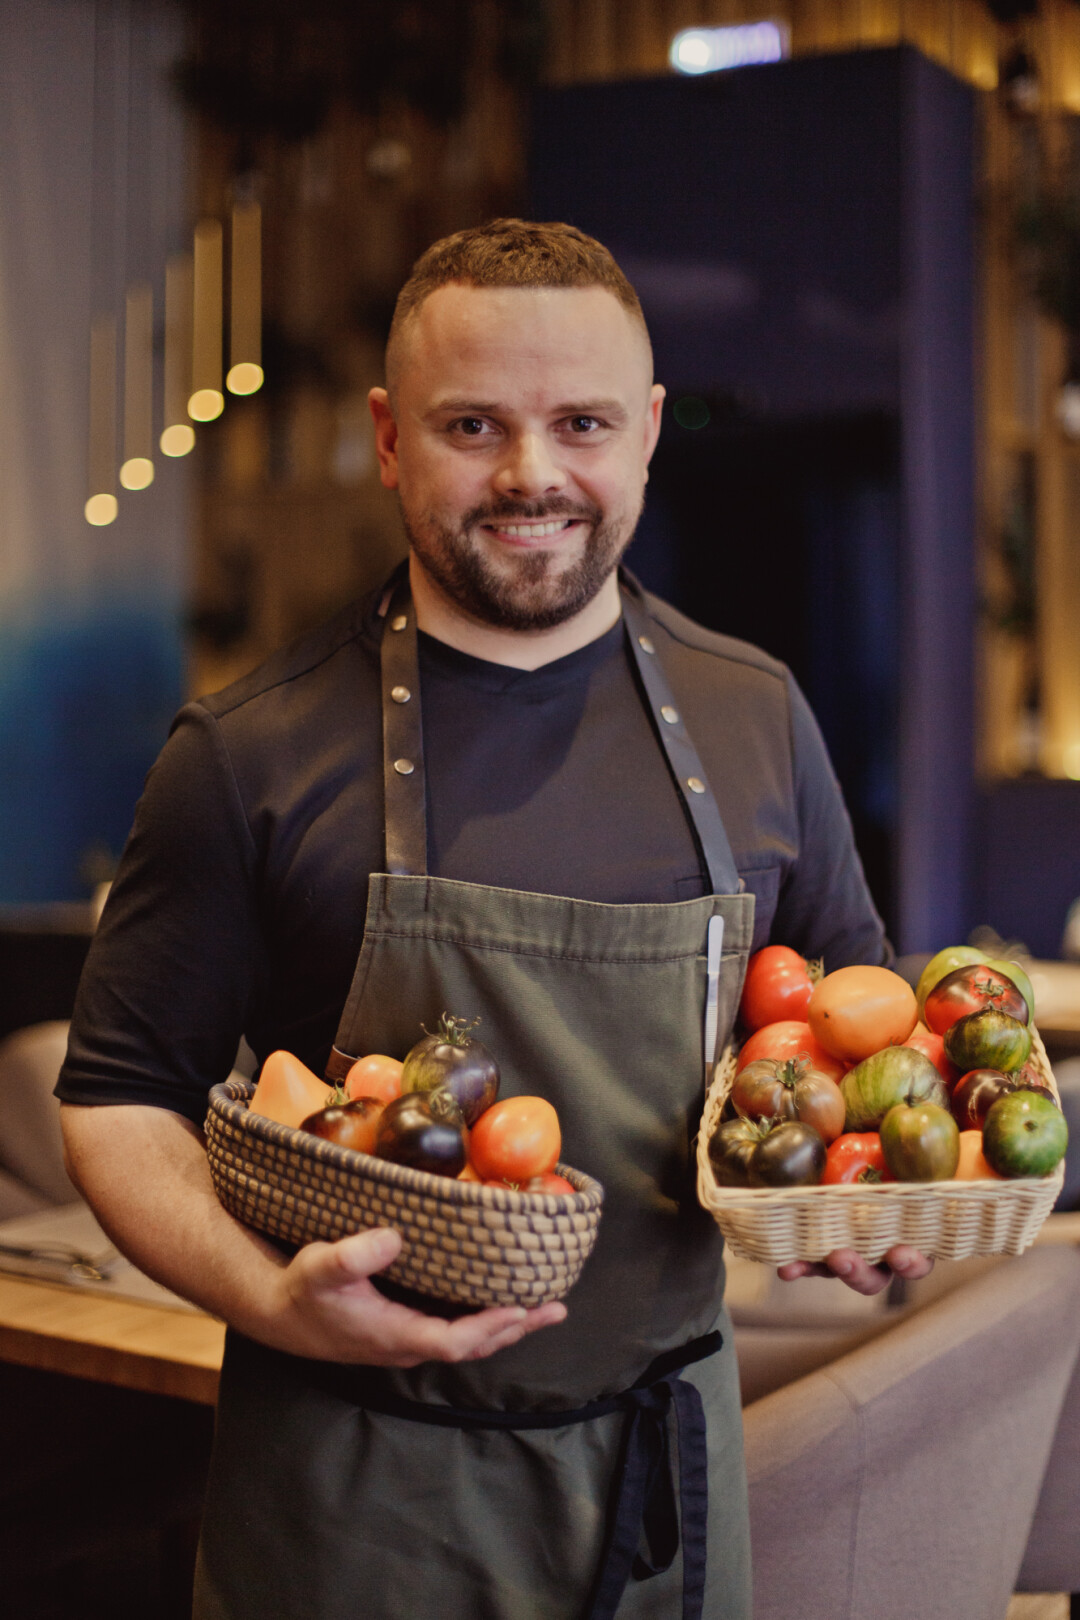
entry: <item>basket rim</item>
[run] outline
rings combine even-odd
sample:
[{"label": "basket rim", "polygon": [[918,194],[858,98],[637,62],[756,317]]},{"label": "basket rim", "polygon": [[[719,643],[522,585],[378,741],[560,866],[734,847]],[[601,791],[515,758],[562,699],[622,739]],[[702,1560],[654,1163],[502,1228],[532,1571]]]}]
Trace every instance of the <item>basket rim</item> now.
[{"label": "basket rim", "polygon": [[248,1105],[256,1089],[252,1082],[231,1080],[214,1085],[209,1092],[209,1112],[268,1145],[293,1152],[367,1181],[380,1183],[399,1192],[412,1193],[455,1205],[485,1207],[510,1214],[581,1215],[600,1211],[606,1193],[602,1184],[588,1174],[560,1162],[555,1173],[570,1174],[585,1184],[575,1194],[533,1193],[463,1181],[404,1166],[354,1150],[250,1112]]}]

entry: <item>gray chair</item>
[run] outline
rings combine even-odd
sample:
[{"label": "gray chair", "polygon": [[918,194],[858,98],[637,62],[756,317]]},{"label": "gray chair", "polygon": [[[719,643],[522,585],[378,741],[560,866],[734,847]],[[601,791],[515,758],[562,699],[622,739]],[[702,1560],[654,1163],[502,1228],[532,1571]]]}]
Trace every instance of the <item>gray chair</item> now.
[{"label": "gray chair", "polygon": [[832,1363],[750,1404],[744,1410],[755,1584],[755,1616],[762,1620],[982,1620],[1004,1617],[1017,1580],[1058,1419],[1080,1349],[1080,1251],[1046,1246],[1000,1264],[895,1323]]}]

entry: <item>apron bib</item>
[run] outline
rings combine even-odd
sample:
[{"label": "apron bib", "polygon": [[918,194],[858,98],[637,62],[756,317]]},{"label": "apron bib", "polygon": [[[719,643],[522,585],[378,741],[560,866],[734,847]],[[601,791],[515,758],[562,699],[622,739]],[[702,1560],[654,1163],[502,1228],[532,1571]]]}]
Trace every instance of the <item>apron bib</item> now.
[{"label": "apron bib", "polygon": [[[405,583],[399,582],[387,612],[382,645],[387,869],[371,877],[363,943],[327,1074],[340,1073],[358,1053],[407,1051],[443,1010],[473,1019],[501,1065],[501,1095],[542,1094],[559,1110],[563,1160],[596,1176],[607,1190],[596,1246],[567,1302],[568,1320],[486,1360],[397,1371],[305,1362],[229,1333],[197,1583],[196,1619],[417,1620],[605,1620],[748,1620],[749,1566],[738,1379],[729,1327],[722,1313],[722,1235],[697,1200],[692,1145],[703,1105],[703,1079],[733,1023],[753,927],[753,898],[740,885],[717,805],[665,679],[634,581],[624,578],[624,620],[641,687],[688,811],[713,893],[684,903],[611,905],[429,877],[416,626]],[[722,922],[720,971],[708,974],[707,942],[715,942]]]}]

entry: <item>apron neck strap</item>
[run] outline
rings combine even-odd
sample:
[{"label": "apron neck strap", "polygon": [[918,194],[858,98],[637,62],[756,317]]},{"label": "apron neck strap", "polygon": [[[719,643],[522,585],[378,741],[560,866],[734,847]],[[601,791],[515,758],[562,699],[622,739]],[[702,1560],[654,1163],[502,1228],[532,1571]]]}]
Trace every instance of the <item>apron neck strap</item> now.
[{"label": "apron neck strap", "polygon": [[[406,569],[392,579],[381,644],[386,871],[394,875],[427,875],[427,812],[416,617]],[[711,893],[721,895],[739,893],[741,884],[718,805],[669,686],[657,652],[654,624],[645,612],[638,583],[623,570],[620,581],[627,638],[645,700],[692,826]]]}]

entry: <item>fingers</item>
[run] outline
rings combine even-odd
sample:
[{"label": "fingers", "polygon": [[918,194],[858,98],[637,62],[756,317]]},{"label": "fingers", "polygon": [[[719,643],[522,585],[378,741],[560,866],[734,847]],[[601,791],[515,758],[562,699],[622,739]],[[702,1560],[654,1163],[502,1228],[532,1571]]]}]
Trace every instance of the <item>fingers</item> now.
[{"label": "fingers", "polygon": [[888,1286],[892,1276],[892,1271],[888,1264],[875,1264],[862,1258],[851,1249],[837,1249],[826,1256],[826,1265],[830,1273],[839,1278],[852,1290],[866,1296],[874,1296]]},{"label": "fingers", "polygon": [[777,1267],[780,1280],[791,1281],[807,1276],[836,1277],[857,1292],[869,1296],[875,1295],[887,1287],[894,1274],[909,1280],[917,1280],[928,1275],[933,1268],[934,1261],[910,1245],[898,1245],[888,1251],[881,1262],[875,1264],[864,1259],[849,1249],[838,1249],[829,1254],[823,1264],[797,1260]]},{"label": "fingers", "polygon": [[558,1301],[530,1310],[519,1307],[497,1307],[449,1322],[412,1313],[419,1318],[418,1333],[422,1342],[420,1359],[454,1362],[484,1358],[519,1341],[530,1333],[546,1326],[556,1325],[565,1319],[566,1307]]},{"label": "fingers", "polygon": [[910,1245],[898,1245],[889,1250],[884,1258],[893,1271],[908,1280],[917,1280],[928,1275],[934,1267],[934,1260]]},{"label": "fingers", "polygon": [[401,1235],[392,1228],[377,1228],[352,1235],[333,1243],[312,1243],[301,1249],[292,1262],[306,1289],[313,1292],[332,1291],[367,1278],[390,1265],[401,1249]]}]

